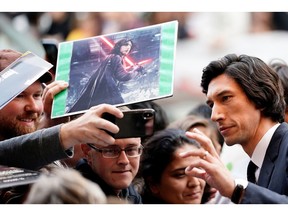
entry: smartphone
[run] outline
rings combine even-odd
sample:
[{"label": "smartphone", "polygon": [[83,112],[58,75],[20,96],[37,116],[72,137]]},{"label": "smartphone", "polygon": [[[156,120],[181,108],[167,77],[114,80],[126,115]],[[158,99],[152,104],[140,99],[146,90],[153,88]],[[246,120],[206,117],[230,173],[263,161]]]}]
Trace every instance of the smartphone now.
[{"label": "smartphone", "polygon": [[139,138],[147,137],[153,135],[154,131],[154,126],[155,110],[153,109],[147,108],[145,109],[138,109],[123,111],[124,117],[120,119],[121,118],[117,118],[113,115],[108,113],[103,113],[102,117],[108,120],[117,125],[120,129],[118,133],[114,134],[107,132],[110,134],[115,138],[119,139],[120,138],[141,137]]}]

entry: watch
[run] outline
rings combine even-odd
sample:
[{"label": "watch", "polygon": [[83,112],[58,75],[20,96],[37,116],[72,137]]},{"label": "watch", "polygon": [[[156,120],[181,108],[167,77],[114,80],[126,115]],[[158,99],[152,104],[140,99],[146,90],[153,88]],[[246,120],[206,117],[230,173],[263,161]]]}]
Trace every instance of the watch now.
[{"label": "watch", "polygon": [[236,179],[235,182],[236,187],[235,188],[232,195],[231,200],[233,203],[238,204],[240,203],[242,199],[245,192],[245,190],[248,184],[248,182],[244,180],[240,179]]}]

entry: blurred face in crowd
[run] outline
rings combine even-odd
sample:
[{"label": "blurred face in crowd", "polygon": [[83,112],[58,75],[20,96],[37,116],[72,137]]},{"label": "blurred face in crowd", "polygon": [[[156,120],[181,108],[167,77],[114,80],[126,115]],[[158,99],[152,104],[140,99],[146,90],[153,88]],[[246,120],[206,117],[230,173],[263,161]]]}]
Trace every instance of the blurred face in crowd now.
[{"label": "blurred face in crowd", "polygon": [[183,158],[179,157],[179,153],[189,151],[196,149],[196,147],[188,144],[185,144],[176,150],[173,154],[173,159],[168,165],[163,172],[161,178],[160,183],[150,186],[152,193],[159,198],[170,204],[200,204],[204,191],[205,184],[206,184],[204,180],[190,176],[185,175],[185,168],[192,163],[190,162],[196,159],[193,157]]},{"label": "blurred face in crowd", "polygon": [[188,129],[188,131],[192,132],[194,128],[195,128],[201,131],[212,140],[213,144],[215,148],[218,153],[219,155],[221,151],[221,147],[222,148],[220,144],[217,140],[217,139],[216,135],[217,136],[212,130],[213,130],[212,127],[208,127],[200,124],[196,124],[198,125],[195,125]]},{"label": "blurred face in crowd", "polygon": [[0,139],[2,140],[29,133],[34,132],[37,128],[39,124],[40,117],[43,111],[43,106],[42,99],[43,89],[40,81],[36,81],[10,102],[6,106],[0,110]]},{"label": "blurred face in crowd", "polygon": [[124,139],[116,139],[114,145],[110,145],[107,147],[102,147],[96,144],[93,144],[94,147],[98,148],[98,150],[93,149],[89,146],[85,144],[81,145],[83,151],[89,164],[92,168],[94,172],[98,174],[104,181],[114,189],[117,195],[122,189],[128,188],[132,181],[135,177],[138,171],[139,167],[140,159],[140,155],[128,157],[126,151],[120,151],[119,156],[112,158],[107,158],[103,157],[104,152],[99,151],[104,150],[107,152],[113,152],[120,147],[122,149],[126,149],[129,153],[138,152],[138,150],[141,145],[141,138],[126,138]]}]

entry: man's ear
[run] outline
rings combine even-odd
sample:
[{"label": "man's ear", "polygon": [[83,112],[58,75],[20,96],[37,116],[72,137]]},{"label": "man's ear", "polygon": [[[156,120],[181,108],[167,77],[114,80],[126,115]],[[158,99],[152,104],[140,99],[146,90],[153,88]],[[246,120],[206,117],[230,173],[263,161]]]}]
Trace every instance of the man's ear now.
[{"label": "man's ear", "polygon": [[88,158],[89,154],[88,153],[91,149],[91,147],[86,144],[81,144],[81,149],[86,158]]}]

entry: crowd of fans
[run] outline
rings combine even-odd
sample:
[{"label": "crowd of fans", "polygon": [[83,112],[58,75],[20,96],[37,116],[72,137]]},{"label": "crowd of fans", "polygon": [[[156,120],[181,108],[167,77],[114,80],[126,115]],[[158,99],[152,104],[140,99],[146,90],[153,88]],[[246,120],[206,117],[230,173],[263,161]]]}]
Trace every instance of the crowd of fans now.
[{"label": "crowd of fans", "polygon": [[[144,102],[122,107],[117,107],[107,104],[101,104],[93,107],[83,114],[51,120],[51,107],[54,96],[69,86],[66,82],[54,80],[55,71],[48,72],[48,80],[41,77],[21,92],[0,111],[0,164],[32,169],[40,172],[41,176],[37,182],[19,187],[9,187],[0,190],[0,203],[37,204],[107,204],[194,204],[221,203],[221,199],[225,198],[227,203],[233,204],[276,203],[288,203],[287,192],[287,154],[288,150],[287,101],[287,64],[282,59],[267,63],[256,57],[247,55],[226,54],[223,58],[211,62],[204,68],[200,85],[207,100],[207,104],[201,104],[182,117],[172,122],[164,108],[155,101]],[[33,12],[29,13],[5,13],[17,31],[31,32],[39,40],[51,38],[59,42],[84,38],[175,20],[179,21],[178,40],[198,38],[198,32],[193,27],[194,19],[202,15],[197,13],[161,12],[142,13],[72,12]],[[109,113],[119,118],[123,117],[122,110],[152,107],[155,111],[154,134],[150,137],[139,137],[115,138],[110,135],[117,133],[121,128],[104,118],[102,113]],[[229,169],[220,159],[224,145],[233,146],[237,144],[241,146],[252,162],[258,166],[254,183],[250,178],[240,181],[234,178]],[[286,13],[246,13],[250,21],[248,31],[253,33],[276,30],[288,30]],[[11,50],[7,48],[0,51],[0,65],[2,70],[22,55],[22,50]],[[226,40],[219,35],[215,42]],[[45,56],[48,61],[54,61]]]}]

